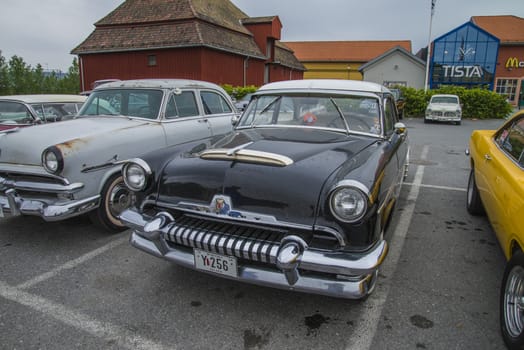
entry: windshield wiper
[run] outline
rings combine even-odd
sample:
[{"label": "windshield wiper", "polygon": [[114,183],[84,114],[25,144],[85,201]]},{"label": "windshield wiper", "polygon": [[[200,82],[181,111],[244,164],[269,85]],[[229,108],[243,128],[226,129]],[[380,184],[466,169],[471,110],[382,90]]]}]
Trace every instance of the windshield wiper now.
[{"label": "windshield wiper", "polygon": [[333,98],[330,98],[330,100],[333,104],[337,110],[339,114],[339,115],[342,119],[346,129],[346,131],[348,135],[350,134],[350,130],[349,125],[342,111],[338,105],[334,100]]}]

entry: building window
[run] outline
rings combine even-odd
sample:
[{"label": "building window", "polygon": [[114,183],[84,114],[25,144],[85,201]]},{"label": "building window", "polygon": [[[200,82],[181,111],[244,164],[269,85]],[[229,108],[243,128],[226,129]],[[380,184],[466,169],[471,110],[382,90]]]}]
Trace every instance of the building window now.
[{"label": "building window", "polygon": [[397,86],[407,87],[407,82],[405,81],[383,81],[383,85],[386,87],[390,88],[399,87]]},{"label": "building window", "polygon": [[503,79],[499,78],[496,82],[496,87],[495,89],[496,93],[506,96],[508,102],[514,102],[516,97],[516,93],[518,84],[518,79]]},{"label": "building window", "polygon": [[157,59],[156,55],[148,55],[148,66],[156,66],[157,64]]}]

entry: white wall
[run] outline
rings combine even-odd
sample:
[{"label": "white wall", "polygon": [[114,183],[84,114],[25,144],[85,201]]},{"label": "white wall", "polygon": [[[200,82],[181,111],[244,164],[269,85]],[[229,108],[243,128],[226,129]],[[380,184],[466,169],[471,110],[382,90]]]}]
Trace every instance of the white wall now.
[{"label": "white wall", "polygon": [[389,81],[395,81],[406,82],[407,86],[420,89],[424,88],[425,78],[425,67],[422,66],[416,63],[405,55],[399,52],[395,52],[384,58],[375,64],[363,71],[363,80],[382,84]]}]

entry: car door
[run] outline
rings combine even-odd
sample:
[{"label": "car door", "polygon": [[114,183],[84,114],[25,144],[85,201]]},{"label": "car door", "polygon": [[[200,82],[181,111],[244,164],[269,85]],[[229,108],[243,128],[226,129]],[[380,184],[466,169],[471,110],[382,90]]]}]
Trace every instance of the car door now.
[{"label": "car door", "polygon": [[524,218],[524,116],[517,120],[507,125],[497,133],[484,157],[485,161],[484,171],[487,189],[490,194],[491,201],[483,201],[491,223],[505,251],[511,239],[523,234]]},{"label": "car door", "polygon": [[385,207],[382,211],[382,224],[384,226],[394,203],[394,198],[398,196],[400,192],[400,187],[403,174],[403,163],[405,159],[407,150],[406,138],[406,134],[398,134],[395,130],[394,126],[397,120],[396,109],[393,98],[388,97],[384,101],[384,120],[383,124],[384,132],[384,136],[388,139],[382,144],[384,155],[385,167],[383,179],[383,191]]},{"label": "car door", "polygon": [[227,98],[218,92],[210,90],[200,90],[200,94],[203,108],[206,119],[210,127],[212,135],[218,135],[232,130],[232,123],[231,125],[232,117],[235,115],[234,108]]},{"label": "car door", "polygon": [[208,122],[208,117],[203,114],[199,101],[200,97],[197,90],[179,90],[177,89],[168,95],[164,116],[161,122],[164,129],[167,145],[172,145],[200,139],[208,137],[212,135],[211,128]]}]

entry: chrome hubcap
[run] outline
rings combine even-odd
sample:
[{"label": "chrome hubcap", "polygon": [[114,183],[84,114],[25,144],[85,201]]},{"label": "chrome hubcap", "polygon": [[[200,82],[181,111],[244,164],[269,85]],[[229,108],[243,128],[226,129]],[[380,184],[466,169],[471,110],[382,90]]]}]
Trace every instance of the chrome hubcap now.
[{"label": "chrome hubcap", "polygon": [[121,183],[114,186],[110,193],[109,198],[109,206],[108,208],[112,216],[116,218],[126,209],[130,207],[133,203],[134,199],[133,195],[125,185],[125,184]]},{"label": "chrome hubcap", "polygon": [[510,272],[507,280],[504,292],[504,317],[507,330],[511,337],[516,337],[520,336],[524,328],[524,268],[520,266],[515,266]]}]

